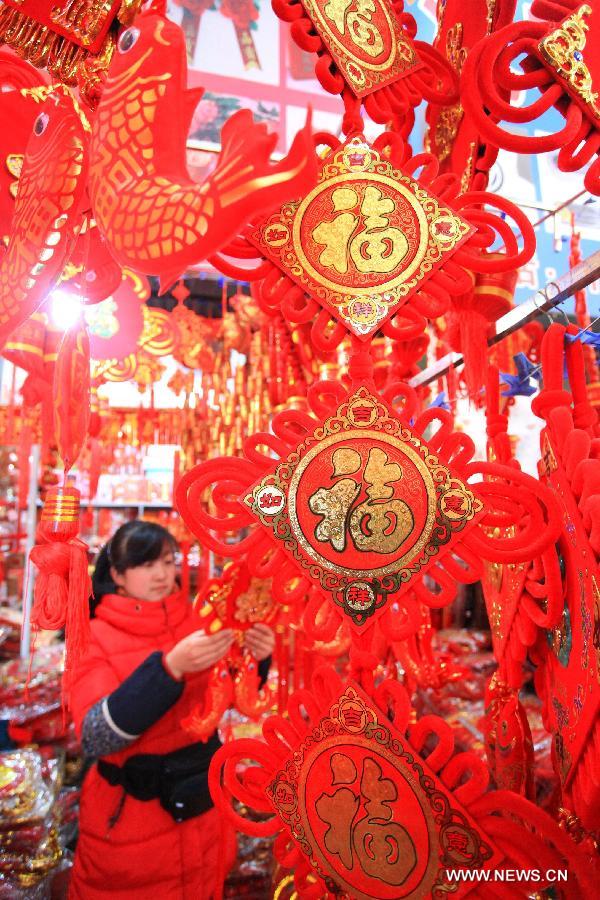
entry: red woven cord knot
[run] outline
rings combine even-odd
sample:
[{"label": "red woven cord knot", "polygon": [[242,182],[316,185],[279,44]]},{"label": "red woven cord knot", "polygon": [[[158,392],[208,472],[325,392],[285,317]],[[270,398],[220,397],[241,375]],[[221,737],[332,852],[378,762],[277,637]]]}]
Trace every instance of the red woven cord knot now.
[{"label": "red woven cord knot", "polygon": [[378,660],[376,655],[368,651],[359,650],[354,647],[351,652],[351,671],[356,677],[363,669],[372,672],[377,668]]},{"label": "red woven cord knot", "polygon": [[373,384],[374,371],[373,360],[368,349],[361,345],[360,348],[354,348],[349,360],[349,375],[353,385],[358,385],[366,382]]},{"label": "red woven cord knot", "polygon": [[39,584],[40,576],[44,576],[48,577],[53,576],[64,578],[68,577],[71,561],[71,549],[68,543],[61,543],[47,542],[49,543],[37,544],[31,551],[30,556],[31,560],[39,570],[39,575],[35,585]]},{"label": "red woven cord knot", "polygon": [[494,438],[499,435],[507,432],[508,422],[508,416],[501,414],[490,416],[487,417],[487,433],[490,438]]},{"label": "red woven cord knot", "polygon": [[359,683],[367,693],[372,694],[374,687],[374,673],[378,665],[378,660],[377,656],[369,651],[360,649],[353,647],[350,653],[350,671],[351,677]]},{"label": "red woven cord knot", "polygon": [[598,418],[596,411],[588,401],[583,401],[574,404],[573,412],[574,426],[583,430],[592,428],[596,425]]},{"label": "red woven cord knot", "polygon": [[532,405],[532,410],[535,415],[540,418],[546,420],[551,410],[561,406],[570,407],[572,398],[568,391],[560,389],[544,389],[540,394],[533,398]]},{"label": "red woven cord knot", "polygon": [[597,555],[600,555],[600,495],[591,495],[583,504],[583,508],[582,513],[584,526],[588,534],[589,541],[592,548]]},{"label": "red woven cord knot", "polygon": [[[573,414],[575,426],[582,429],[591,429],[596,425],[598,418],[596,411],[589,401],[586,379],[586,370],[584,352],[584,348],[580,340],[571,340],[566,343],[565,352],[570,389],[573,397]],[[566,330],[566,334],[572,338],[579,336],[579,328],[571,323]]]},{"label": "red woven cord knot", "polygon": [[360,112],[361,106],[361,102],[346,90],[343,95],[343,99],[345,111],[342,122],[342,132],[348,137],[357,134],[361,134],[364,129],[364,122]]}]

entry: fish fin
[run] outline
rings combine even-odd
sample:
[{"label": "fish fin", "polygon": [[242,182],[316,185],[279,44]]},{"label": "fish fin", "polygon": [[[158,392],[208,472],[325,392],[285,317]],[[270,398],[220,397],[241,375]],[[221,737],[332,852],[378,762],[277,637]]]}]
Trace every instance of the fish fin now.
[{"label": "fish fin", "polygon": [[186,90],[183,96],[183,105],[184,109],[183,114],[183,123],[185,127],[185,133],[188,134],[190,129],[193,115],[198,104],[201,100],[205,91],[204,87],[197,88]]},{"label": "fish fin", "polygon": [[255,123],[252,114],[247,108],[236,111],[224,124],[221,133],[221,149],[217,166],[213,174],[218,181],[219,169],[226,167],[229,171],[229,162],[238,155],[245,163],[250,162],[254,172],[257,168],[266,166],[277,142],[277,134],[269,132],[265,123]]},{"label": "fish fin", "polygon": [[312,132],[312,107],[308,106],[306,120],[303,127],[295,136],[287,155],[273,167],[272,173],[291,172],[296,170],[299,162],[305,157],[305,166],[300,174],[299,178],[303,183],[302,191],[311,189],[316,183],[318,175],[318,164]]},{"label": "fish fin", "polygon": [[181,266],[176,269],[161,273],[159,277],[159,291],[158,296],[163,296],[175,283],[183,274]]}]

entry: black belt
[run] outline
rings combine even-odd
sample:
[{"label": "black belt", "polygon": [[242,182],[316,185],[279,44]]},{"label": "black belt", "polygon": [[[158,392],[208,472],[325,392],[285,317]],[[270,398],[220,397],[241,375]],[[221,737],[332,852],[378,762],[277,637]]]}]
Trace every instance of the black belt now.
[{"label": "black belt", "polygon": [[208,770],[212,757],[221,744],[216,732],[206,743],[200,742],[189,745],[167,754],[137,754],[128,758],[122,766],[99,759],[97,765],[99,774],[112,786],[121,786],[127,794],[140,801],[159,800],[162,807],[178,822],[197,816],[214,806],[208,790]]}]

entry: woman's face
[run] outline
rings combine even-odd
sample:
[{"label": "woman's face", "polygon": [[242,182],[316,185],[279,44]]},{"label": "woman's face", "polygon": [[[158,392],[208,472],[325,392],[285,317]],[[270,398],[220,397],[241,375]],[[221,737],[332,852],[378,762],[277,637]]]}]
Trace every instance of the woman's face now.
[{"label": "woman's face", "polygon": [[133,598],[148,601],[161,601],[172,593],[175,587],[176,571],[173,550],[169,545],[165,545],[160,556],[156,559],[128,569],[121,574],[111,567],[111,576],[123,594]]}]

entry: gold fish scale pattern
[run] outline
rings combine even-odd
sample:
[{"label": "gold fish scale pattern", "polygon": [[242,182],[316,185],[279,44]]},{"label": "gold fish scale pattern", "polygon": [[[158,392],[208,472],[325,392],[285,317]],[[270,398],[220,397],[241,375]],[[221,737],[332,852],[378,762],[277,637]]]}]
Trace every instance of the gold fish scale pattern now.
[{"label": "gold fish scale pattern", "polygon": [[165,81],[170,75],[144,79],[138,88],[131,85],[131,77],[110,86],[104,103],[99,108],[92,149],[92,195],[95,214],[114,250],[125,254],[134,251],[140,261],[151,262],[182,250],[197,242],[207,231],[209,218],[214,214],[215,204],[212,197],[204,197],[198,187],[177,184],[157,173],[154,159],[152,126],[155,119],[157,106],[166,89]]},{"label": "gold fish scale pattern", "polygon": [[0,326],[6,324],[14,315],[16,309],[25,303],[39,303],[43,298],[36,298],[36,289],[48,277],[48,268],[61,270],[63,261],[60,247],[71,227],[68,214],[72,209],[75,191],[84,164],[85,150],[77,121],[68,115],[53,130],[47,141],[40,138],[38,146],[33,149],[30,141],[19,183],[9,245],[0,267]]}]

